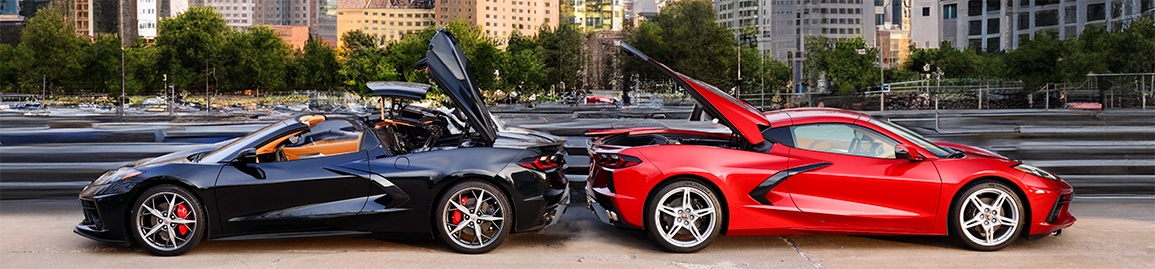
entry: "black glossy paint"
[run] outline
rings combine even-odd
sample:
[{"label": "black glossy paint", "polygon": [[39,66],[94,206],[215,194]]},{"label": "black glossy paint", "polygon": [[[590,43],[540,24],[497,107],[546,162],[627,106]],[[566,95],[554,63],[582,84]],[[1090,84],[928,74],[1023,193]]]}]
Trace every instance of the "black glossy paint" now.
[{"label": "black glossy paint", "polygon": [[[173,184],[186,188],[204,203],[210,225],[209,240],[226,240],[292,236],[327,235],[331,232],[369,232],[388,235],[429,238],[433,236],[431,208],[444,189],[461,180],[480,180],[496,185],[509,197],[515,215],[513,231],[520,232],[543,228],[547,224],[542,216],[560,205],[568,183],[559,167],[544,172],[515,165],[516,161],[529,157],[564,154],[562,140],[544,134],[525,132],[502,132],[495,146],[440,150],[394,156],[387,155],[373,135],[362,136],[369,148],[353,153],[281,162],[259,163],[190,161],[186,156],[148,164],[134,168],[145,172],[141,175],[103,185],[90,185],[80,194],[80,199],[94,203],[104,227],[98,230],[92,225],[78,225],[76,232],[94,239],[121,244],[129,243],[126,220],[136,195],[151,187],[161,184]],[[341,115],[326,115],[331,119],[357,117]],[[268,140],[284,132],[267,132]],[[403,158],[409,165],[397,165]],[[288,125],[280,122],[272,125]]]},{"label": "black glossy paint", "polygon": [[[564,139],[533,131],[512,129],[499,132],[483,103],[475,82],[456,41],[446,30],[437,33],[423,62],[430,68],[430,75],[448,93],[468,119],[475,132],[453,141],[463,141],[458,147],[448,146],[420,152],[393,152],[372,128],[376,122],[374,115],[325,114],[327,120],[347,120],[362,132],[359,150],[355,152],[302,159],[260,163],[237,159],[240,152],[257,148],[282,136],[310,129],[297,116],[272,124],[249,135],[215,147],[171,154],[148,161],[136,162],[128,167],[144,172],[136,176],[103,184],[90,184],[79,196],[86,218],[73,231],[91,239],[117,244],[131,244],[127,220],[137,198],[145,190],[161,184],[172,184],[186,189],[204,204],[209,229],[207,236],[209,240],[235,240],[367,233],[430,238],[435,234],[432,207],[447,188],[465,180],[484,181],[497,186],[510,200],[514,217],[513,232],[538,230],[554,222],[568,203],[568,184],[562,172],[563,166],[543,171],[515,165],[518,160],[532,157],[564,155]],[[419,93],[411,88],[404,92],[416,98]]]}]

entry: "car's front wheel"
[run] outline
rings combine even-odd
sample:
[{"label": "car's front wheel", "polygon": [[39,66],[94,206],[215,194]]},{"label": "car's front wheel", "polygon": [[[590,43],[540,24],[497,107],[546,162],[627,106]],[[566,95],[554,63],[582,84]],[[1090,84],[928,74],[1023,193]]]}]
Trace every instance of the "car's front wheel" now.
[{"label": "car's front wheel", "polygon": [[972,186],[964,191],[953,204],[949,222],[951,234],[972,249],[987,251],[999,250],[1008,246],[1019,236],[1025,223],[1023,205],[1018,195],[1006,185],[998,182],[983,182]]},{"label": "car's front wheel", "polygon": [[172,185],[160,185],[146,190],[135,202],[130,215],[134,219],[130,220],[131,233],[140,246],[154,255],[167,256],[179,255],[187,252],[196,246],[204,236],[206,227],[206,216],[199,201],[190,193],[179,187]]},{"label": "car's front wheel", "polygon": [[711,189],[701,183],[691,180],[678,180],[665,185],[659,189],[654,198],[647,205],[645,225],[649,235],[656,246],[666,251],[684,253],[695,252],[705,248],[718,237],[722,220],[720,208],[721,204]]},{"label": "car's front wheel", "polygon": [[513,224],[511,207],[505,195],[493,185],[479,181],[466,181],[453,186],[439,199],[434,223],[437,227],[440,237],[452,248],[460,253],[475,254],[485,253],[497,248],[509,233]]}]

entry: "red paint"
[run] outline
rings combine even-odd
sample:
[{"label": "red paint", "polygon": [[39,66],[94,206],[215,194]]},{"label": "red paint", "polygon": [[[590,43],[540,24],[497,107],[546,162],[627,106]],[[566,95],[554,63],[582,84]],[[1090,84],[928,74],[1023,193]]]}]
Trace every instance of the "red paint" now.
[{"label": "red paint", "polygon": [[[761,118],[774,127],[833,122],[852,124],[876,131],[914,149],[910,154],[925,156],[923,161],[872,158],[799,149],[777,144],[767,153],[715,147],[680,144],[672,144],[626,147],[602,144],[609,137],[636,134],[681,134],[714,135],[707,133],[677,130],[632,130],[597,139],[591,149],[593,165],[588,183],[593,195],[611,203],[607,208],[615,210],[627,226],[643,227],[644,207],[650,194],[662,183],[675,177],[694,178],[716,187],[726,213],[726,235],[820,234],[869,234],[946,235],[948,213],[954,198],[968,183],[981,178],[995,178],[1007,182],[1024,197],[1023,201],[1030,223],[1025,234],[1043,234],[1071,226],[1076,219],[1064,209],[1055,222],[1046,224],[1045,220],[1058,196],[1072,193],[1072,187],[1063,181],[1042,178],[1012,169],[1016,162],[974,147],[945,143],[939,144],[968,152],[965,158],[939,158],[914,143],[869,122],[869,116],[846,110],[805,108],[764,113]],[[773,205],[763,205],[749,196],[752,190],[771,176],[786,169],[821,162],[832,165],[792,175],[767,193],[765,198]],[[605,166],[598,161],[598,154],[615,154],[639,158],[642,162],[628,167]],[[612,174],[613,190],[607,184]],[[747,121],[752,127],[756,121]]]}]

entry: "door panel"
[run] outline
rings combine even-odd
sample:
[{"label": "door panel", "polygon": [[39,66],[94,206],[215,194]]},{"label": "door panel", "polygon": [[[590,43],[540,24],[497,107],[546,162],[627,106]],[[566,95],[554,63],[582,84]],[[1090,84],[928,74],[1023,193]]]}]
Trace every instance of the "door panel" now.
[{"label": "door panel", "polygon": [[790,167],[818,163],[828,163],[832,165],[797,174],[789,178],[789,189],[793,200],[800,210],[826,222],[857,225],[901,227],[931,229],[934,223],[939,199],[941,182],[937,171],[932,162],[914,162],[902,159],[882,159],[794,149],[791,153]]},{"label": "door panel", "polygon": [[[788,186],[793,200],[800,210],[826,222],[852,225],[897,227],[929,229],[933,227],[937,212],[941,183],[937,169],[932,162],[895,159],[894,148],[895,140],[862,126],[840,123],[824,123],[791,127],[796,147],[790,151],[789,167],[816,167],[790,177]],[[820,167],[815,164],[828,164]]]},{"label": "door panel", "polygon": [[368,171],[367,154],[363,151],[353,153],[280,162],[243,164],[239,163],[227,165],[223,168],[217,182],[218,211],[226,234],[241,234],[322,229],[334,226],[343,220],[358,213],[364,205],[369,191],[369,181],[359,176],[324,167],[340,167]]}]

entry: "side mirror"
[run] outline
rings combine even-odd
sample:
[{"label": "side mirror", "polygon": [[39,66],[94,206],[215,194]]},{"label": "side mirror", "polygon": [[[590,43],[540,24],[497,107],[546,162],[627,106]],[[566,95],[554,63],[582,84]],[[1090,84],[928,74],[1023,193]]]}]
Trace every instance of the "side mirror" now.
[{"label": "side mirror", "polygon": [[256,162],[257,155],[257,151],[253,148],[249,148],[241,151],[234,160],[234,162],[247,163],[252,163]]},{"label": "side mirror", "polygon": [[920,155],[912,155],[911,153],[913,152],[917,154],[917,150],[913,147],[906,145],[900,144],[895,146],[895,153],[896,159],[907,159],[913,161],[922,161],[926,159]]}]

